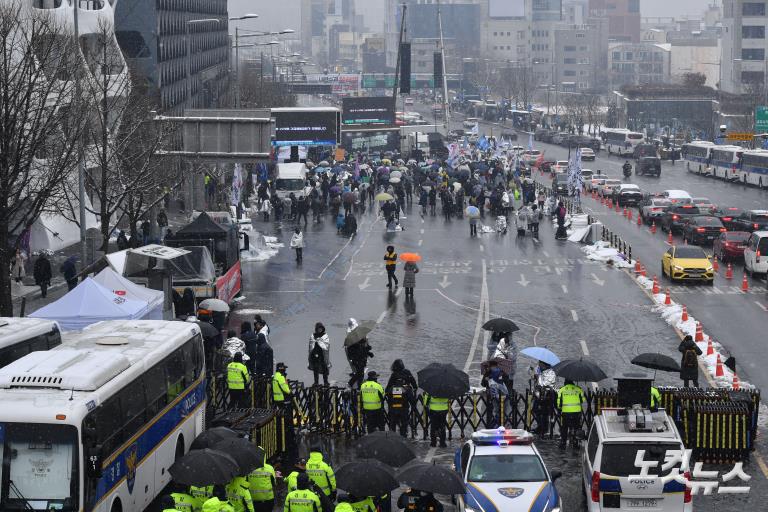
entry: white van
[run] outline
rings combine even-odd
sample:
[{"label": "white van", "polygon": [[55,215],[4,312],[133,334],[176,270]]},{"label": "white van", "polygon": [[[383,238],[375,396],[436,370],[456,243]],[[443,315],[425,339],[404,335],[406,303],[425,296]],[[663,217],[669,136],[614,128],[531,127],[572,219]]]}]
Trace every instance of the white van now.
[{"label": "white van", "polygon": [[688,192],[681,190],[670,189],[662,192],[662,197],[667,198],[671,204],[691,204],[693,201],[692,196]]},{"label": "white van", "polygon": [[275,185],[275,190],[279,198],[287,198],[292,191],[297,197],[303,194],[304,187],[308,170],[304,163],[296,162],[292,163],[283,163],[277,164],[277,173]]},{"label": "white van", "polygon": [[768,231],[754,231],[748,239],[744,252],[745,272],[752,274],[768,274]]}]

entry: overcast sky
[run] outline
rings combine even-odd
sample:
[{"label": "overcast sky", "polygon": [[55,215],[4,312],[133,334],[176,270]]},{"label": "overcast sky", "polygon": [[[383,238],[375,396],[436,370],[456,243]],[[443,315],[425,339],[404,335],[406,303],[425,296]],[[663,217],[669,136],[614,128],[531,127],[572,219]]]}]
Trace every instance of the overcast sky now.
[{"label": "overcast sky", "polygon": [[[230,17],[252,12],[260,15],[259,19],[239,22],[238,26],[258,30],[281,30],[289,28],[299,31],[300,24],[299,0],[284,0],[265,2],[255,2],[251,0],[229,0]],[[649,16],[680,17],[684,15],[695,16],[700,16],[707,5],[714,1],[719,4],[721,0],[640,0],[642,16]],[[370,7],[363,12],[379,18],[383,13],[384,0],[357,0],[358,5]]]}]

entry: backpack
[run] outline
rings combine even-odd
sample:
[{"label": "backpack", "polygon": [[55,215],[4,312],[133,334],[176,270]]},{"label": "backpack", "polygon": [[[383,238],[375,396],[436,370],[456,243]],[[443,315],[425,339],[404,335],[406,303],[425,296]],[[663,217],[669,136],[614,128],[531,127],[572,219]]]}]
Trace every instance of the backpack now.
[{"label": "backpack", "polygon": [[684,351],[683,357],[682,366],[686,368],[695,368],[697,365],[697,356],[695,350],[689,348]]}]

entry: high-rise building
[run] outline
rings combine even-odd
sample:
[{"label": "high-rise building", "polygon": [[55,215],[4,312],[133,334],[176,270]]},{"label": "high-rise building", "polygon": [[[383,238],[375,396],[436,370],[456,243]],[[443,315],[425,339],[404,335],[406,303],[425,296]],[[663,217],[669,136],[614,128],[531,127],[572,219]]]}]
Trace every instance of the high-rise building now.
[{"label": "high-rise building", "polygon": [[640,41],[640,29],[641,25],[640,6],[640,0],[589,0],[589,14],[593,17],[604,17],[608,19],[608,35],[610,40],[615,41],[636,43]]},{"label": "high-rise building", "polygon": [[560,91],[573,92],[598,89],[605,85],[604,72],[607,66],[607,54],[608,44],[606,27],[607,21],[603,18],[589,18],[584,24],[567,26],[555,29],[555,63],[553,67],[555,74],[556,83]]},{"label": "high-rise building", "polygon": [[116,2],[115,27],[118,42],[135,76],[143,80],[137,86],[145,88],[147,94],[156,96],[159,109],[164,112],[181,114],[185,108],[212,108],[228,105],[229,67],[229,48],[227,0],[208,0],[197,2],[184,2],[177,0],[132,0]]},{"label": "high-rise building", "polygon": [[768,46],[766,38],[766,26],[768,26],[768,15],[765,1],[760,2],[739,0],[723,0],[723,25],[720,81],[722,90],[731,93],[745,93],[751,90],[764,87],[766,82],[766,50]]}]

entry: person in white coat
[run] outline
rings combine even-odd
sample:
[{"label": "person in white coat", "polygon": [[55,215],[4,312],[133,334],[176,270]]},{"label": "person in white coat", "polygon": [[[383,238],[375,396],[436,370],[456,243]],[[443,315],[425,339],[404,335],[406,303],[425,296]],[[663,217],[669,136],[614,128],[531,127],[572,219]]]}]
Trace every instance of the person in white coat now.
[{"label": "person in white coat", "polygon": [[506,373],[504,382],[506,385],[508,390],[511,392],[513,388],[513,384],[517,362],[517,347],[512,338],[511,333],[499,333],[500,340],[494,351],[492,359],[504,359],[510,362],[505,366],[509,369]]},{"label": "person in white coat", "polygon": [[303,234],[298,226],[296,227],[291,239],[290,243],[290,247],[294,249],[296,253],[296,259],[297,265],[301,263],[303,259],[303,246],[304,248]]},{"label": "person in white coat", "polygon": [[317,321],[314,331],[309,337],[308,356],[308,369],[313,372],[314,381],[314,385],[319,385],[319,376],[322,375],[324,385],[329,385],[328,379],[329,371],[331,366],[329,350],[330,350],[330,339],[323,324]]}]

